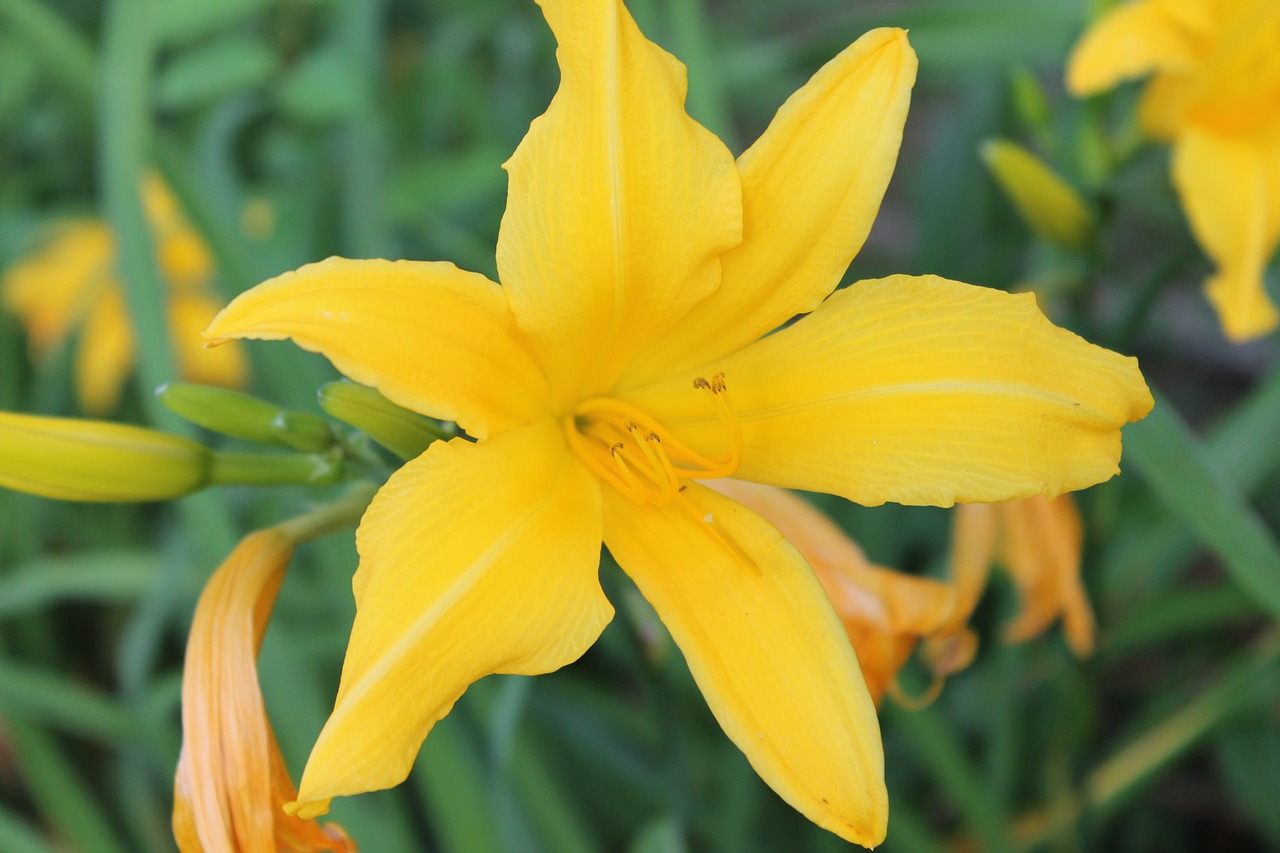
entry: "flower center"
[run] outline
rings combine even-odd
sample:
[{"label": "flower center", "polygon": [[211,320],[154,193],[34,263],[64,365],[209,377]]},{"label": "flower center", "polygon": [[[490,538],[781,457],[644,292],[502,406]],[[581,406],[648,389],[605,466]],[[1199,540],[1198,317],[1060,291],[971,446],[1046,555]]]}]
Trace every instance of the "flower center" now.
[{"label": "flower center", "polygon": [[570,445],[579,458],[598,476],[638,505],[662,506],[674,500],[687,504],[681,493],[685,488],[683,479],[712,479],[731,476],[739,466],[743,450],[742,431],[729,399],[723,373],[716,373],[710,381],[700,376],[694,380],[693,387],[706,394],[729,438],[729,452],[723,456],[709,457],[694,450],[639,408],[613,398],[594,398],[581,403],[565,421],[566,434]]}]

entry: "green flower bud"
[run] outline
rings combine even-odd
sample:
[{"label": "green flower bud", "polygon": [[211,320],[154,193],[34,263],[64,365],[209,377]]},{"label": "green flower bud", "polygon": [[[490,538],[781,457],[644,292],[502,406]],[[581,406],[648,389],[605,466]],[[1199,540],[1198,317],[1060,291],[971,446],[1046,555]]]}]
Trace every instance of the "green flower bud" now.
[{"label": "green flower bud", "polygon": [[169,434],[135,426],[88,420],[36,416],[0,411],[0,486],[60,500],[102,502],[134,502],[172,499],[195,492],[207,484],[211,458],[209,450],[196,442]]},{"label": "green flower bud", "polygon": [[161,402],[177,415],[207,429],[229,436],[255,442],[281,445],[305,452],[317,452],[330,447],[334,439],[330,425],[319,416],[285,410],[273,404],[237,391],[178,382],[173,382],[160,387],[156,393]]},{"label": "green flower bud", "polygon": [[323,386],[319,391],[320,407],[331,416],[364,432],[374,441],[402,459],[407,460],[419,455],[434,441],[450,437],[450,433],[429,418],[395,405],[373,388],[347,381],[339,381]]},{"label": "green flower bud", "polygon": [[1038,236],[1063,248],[1077,251],[1083,249],[1092,238],[1094,227],[1093,216],[1077,192],[1040,160],[1024,148],[1008,140],[995,139],[985,142],[981,148],[981,156],[995,180],[1023,219]]}]

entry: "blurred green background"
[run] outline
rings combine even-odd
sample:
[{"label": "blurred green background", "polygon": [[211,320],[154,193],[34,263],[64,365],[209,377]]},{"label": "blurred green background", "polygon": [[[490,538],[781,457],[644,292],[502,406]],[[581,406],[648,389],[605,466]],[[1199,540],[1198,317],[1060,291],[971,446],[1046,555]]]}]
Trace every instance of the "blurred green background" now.
[{"label": "blurred green background", "polygon": [[[1088,661],[1073,660],[1058,631],[1016,648],[998,641],[1016,601],[1007,583],[996,583],[976,616],[980,655],[925,711],[882,708],[892,815],[885,850],[1259,850],[1280,848],[1280,644],[1271,623],[1280,616],[1279,383],[1273,342],[1229,346],[1198,289],[1208,269],[1169,187],[1167,152],[1135,139],[1130,89],[1087,104],[1068,100],[1060,83],[1067,50],[1094,10],[1085,0],[631,0],[642,30],[690,66],[689,111],[741,153],[790,91],[869,27],[907,26],[921,66],[898,169],[876,226],[847,280],[923,272],[997,288],[1035,286],[1049,315],[1093,341],[1137,356],[1160,401],[1155,415],[1125,431],[1124,475],[1080,496],[1086,522],[1085,580],[1099,617],[1099,651]],[[68,215],[104,215],[119,235],[121,274],[142,293],[160,293],[135,187],[145,167],[158,166],[214,252],[224,297],[299,264],[333,255],[443,260],[490,275],[506,180],[499,167],[555,92],[554,44],[532,0],[118,0],[0,0],[0,267],[27,254],[48,224]],[[0,491],[0,851],[168,851],[182,645],[200,586],[242,533],[296,513],[315,496],[292,489],[219,489],[167,506],[76,506]],[[365,851],[826,851],[846,846],[794,813],[764,786],[716,726],[677,652],[629,583],[606,558],[602,578],[620,616],[580,663],[536,680],[496,676],[476,685],[431,736],[408,783],[394,790],[336,802],[333,814]],[[352,614],[353,543],[348,533],[305,547],[282,592],[260,662],[268,707],[295,777],[330,707]],[[1030,145],[1091,200],[1102,227],[1097,247],[1083,258],[1040,244],[987,176],[976,150],[999,135]],[[855,507],[832,499],[823,503],[880,564],[937,576],[946,564],[949,518],[945,510]],[[0,313],[0,409],[74,415],[66,357],[33,366],[16,318]],[[282,343],[251,346],[257,394],[315,412],[314,388],[337,376],[326,362]],[[143,357],[120,418],[181,430],[148,391],[169,377],[162,331],[142,316]]]}]

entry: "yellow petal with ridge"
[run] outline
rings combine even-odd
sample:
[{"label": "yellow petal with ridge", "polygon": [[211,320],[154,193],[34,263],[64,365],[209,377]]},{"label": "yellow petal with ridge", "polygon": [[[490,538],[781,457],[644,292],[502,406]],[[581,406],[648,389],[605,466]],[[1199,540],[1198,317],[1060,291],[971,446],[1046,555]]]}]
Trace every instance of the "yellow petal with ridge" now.
[{"label": "yellow petal with ridge", "polygon": [[[744,448],[737,478],[838,495],[869,506],[889,501],[907,504],[949,506],[954,502],[997,501],[1040,493],[1054,495],[1104,481],[1118,472],[1121,425],[1144,416],[1154,404],[1134,360],[1092,345],[1046,320],[1031,294],[1015,295],[932,277],[896,276],[855,284],[834,294],[816,311],[795,324],[705,368],[700,373],[723,372],[728,406],[737,416]],[[722,455],[729,445],[726,424],[686,375],[628,394],[626,399],[707,456]]]},{"label": "yellow petal with ridge", "polygon": [[298,815],[308,818],[327,810],[329,798],[395,786],[405,778],[426,735],[472,682],[492,673],[536,674],[551,671],[575,660],[593,643],[613,614],[597,580],[601,533],[599,485],[567,450],[561,425],[548,419],[477,444],[460,439],[436,443],[393,475],[371,503],[356,536],[362,563],[353,581],[357,611],[335,707],[313,750],[299,786]]},{"label": "yellow petal with ridge", "polygon": [[1278,314],[1263,285],[1266,268],[1280,241],[1280,129],[1265,136],[1224,136],[1197,128],[1189,128],[1177,138],[1174,146],[1173,178],[1196,238],[1218,268],[1205,284],[1206,297],[1213,303],[1227,338],[1239,343],[1268,333],[1277,326]]},{"label": "yellow petal with ridge", "polygon": [[741,241],[741,193],[732,155],[717,138],[685,114],[685,67],[642,35],[620,0],[542,0],[543,11],[557,39],[562,83],[546,114],[537,119],[507,164],[510,191],[497,246],[498,269],[520,327],[529,335],[553,384],[553,400],[562,413],[579,400],[605,392],[637,351],[667,330],[720,284],[719,254]]},{"label": "yellow petal with ridge", "polygon": [[1192,67],[1198,60],[1196,44],[1191,32],[1157,0],[1138,0],[1118,5],[1092,25],[1073,49],[1067,68],[1067,88],[1074,95],[1081,96],[1103,91],[1123,81],[1140,77],[1157,70],[1178,70]]},{"label": "yellow petal with ridge", "polygon": [[772,525],[738,503],[693,482],[681,495],[687,505],[637,506],[612,489],[604,489],[605,541],[614,557],[654,607],[685,656],[692,673],[718,722],[760,775],[781,797],[812,821],[847,840],[872,848],[885,837],[888,807],[878,722],[849,640],[822,587],[802,557]]},{"label": "yellow petal with ridge", "polygon": [[283,274],[240,295],[214,319],[204,336],[212,344],[235,338],[275,340],[289,338],[305,349],[322,353],[347,377],[375,388],[397,404],[429,416],[455,421],[476,438],[534,421],[548,413],[547,384],[515,323],[501,288],[480,275],[463,271],[448,263],[344,259],[335,257]]},{"label": "yellow petal with ridge", "polygon": [[722,256],[723,285],[643,355],[628,375],[627,384],[642,384],[681,365],[695,366],[744,346],[796,316],[813,310],[834,289],[868,236],[895,166],[918,63],[903,29],[872,29],[830,61],[784,103],[763,135],[737,160],[742,181],[743,243]]}]

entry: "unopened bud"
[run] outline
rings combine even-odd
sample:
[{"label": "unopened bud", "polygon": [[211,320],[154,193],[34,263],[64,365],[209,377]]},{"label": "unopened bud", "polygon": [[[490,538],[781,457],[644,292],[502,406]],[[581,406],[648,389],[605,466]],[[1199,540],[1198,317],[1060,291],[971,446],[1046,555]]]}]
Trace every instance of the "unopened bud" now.
[{"label": "unopened bud", "polygon": [[333,417],[362,431],[374,441],[402,459],[407,460],[417,457],[434,441],[450,437],[450,433],[429,418],[397,406],[373,388],[347,381],[339,381],[323,386],[319,391],[320,407]]},{"label": "unopened bud", "polygon": [[1044,140],[1049,134],[1051,121],[1051,113],[1047,96],[1041,83],[1033,71],[1025,66],[1017,66],[1009,75],[1009,90],[1014,109],[1021,124],[1039,139]]},{"label": "unopened bud", "polygon": [[322,451],[333,444],[333,433],[328,423],[322,418],[306,413],[290,411],[244,393],[225,389],[178,382],[162,385],[156,392],[159,399],[169,410],[189,421],[212,431],[249,441],[281,445],[307,452]]},{"label": "unopened bud", "polygon": [[1072,250],[1084,249],[1092,237],[1094,225],[1092,214],[1076,191],[1039,159],[1024,148],[1008,140],[996,139],[985,142],[981,148],[981,156],[995,180],[1028,226],[1040,237],[1056,245]]},{"label": "unopened bud", "polygon": [[0,486],[60,500],[100,502],[134,502],[172,499],[192,493],[206,485],[211,456],[209,451],[197,442],[142,427],[90,420],[46,417],[0,412]]}]

